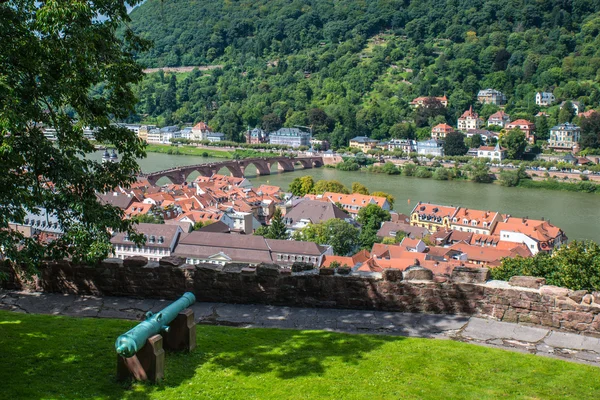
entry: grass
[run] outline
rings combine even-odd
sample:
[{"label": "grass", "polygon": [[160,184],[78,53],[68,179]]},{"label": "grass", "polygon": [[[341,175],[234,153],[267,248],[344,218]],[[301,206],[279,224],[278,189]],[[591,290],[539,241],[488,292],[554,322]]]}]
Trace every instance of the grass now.
[{"label": "grass", "polygon": [[181,155],[202,156],[210,157],[219,158],[225,158],[229,159],[233,158],[233,152],[229,150],[210,149],[204,148],[200,148],[189,146],[179,146],[148,144],[146,148],[146,152],[151,152],[171,154]]},{"label": "grass", "polygon": [[192,354],[166,354],[166,379],[157,385],[136,383],[131,386],[115,382],[116,355],[113,348],[116,337],[134,325],[133,321],[76,318],[22,314],[0,311],[0,398],[7,399],[91,398],[96,399],[401,399],[425,398],[438,399],[555,398],[590,399],[600,397],[600,368],[450,341],[368,335],[352,335],[327,332],[197,326],[197,348]]}]

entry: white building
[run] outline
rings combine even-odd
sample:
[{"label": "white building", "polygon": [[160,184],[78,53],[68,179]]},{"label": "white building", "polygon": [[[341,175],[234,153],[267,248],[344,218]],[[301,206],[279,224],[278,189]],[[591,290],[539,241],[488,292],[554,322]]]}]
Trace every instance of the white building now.
[{"label": "white building", "polygon": [[209,132],[208,134],[207,132],[206,139],[204,140],[208,140],[210,142],[216,142],[225,141],[226,139],[224,134],[219,132]]},{"label": "white building", "polygon": [[501,148],[497,143],[495,147],[489,146],[482,146],[477,149],[477,158],[487,158],[493,161],[501,161],[506,158],[507,152],[505,148]]},{"label": "white building", "polygon": [[134,243],[127,233],[122,232],[115,235],[111,240],[113,247],[113,254],[115,258],[123,259],[132,256],[143,256],[147,258],[151,261],[157,261],[164,257],[170,256],[174,250],[180,236],[183,232],[180,226],[176,225],[139,223],[135,228],[137,232],[143,234],[145,238],[145,243],[140,248]]},{"label": "white building", "polygon": [[548,106],[552,104],[556,99],[554,95],[552,93],[548,92],[540,92],[536,93],[536,98],[535,100],[537,105],[542,106]]},{"label": "white building", "polygon": [[310,145],[311,134],[308,132],[302,131],[297,128],[282,128],[277,131],[269,134],[269,143],[279,145],[286,145],[295,148],[302,146],[305,146],[309,147]]},{"label": "white building", "polygon": [[470,129],[479,129],[483,125],[483,121],[476,112],[474,112],[471,106],[468,110],[464,112],[457,122],[457,126],[458,130],[465,132]]},{"label": "white building", "polygon": [[212,132],[212,131],[208,125],[204,122],[199,122],[199,123],[195,125],[192,129],[190,139],[199,141],[202,140],[206,140],[207,138],[208,133]]},{"label": "white building", "polygon": [[429,155],[438,156],[444,156],[444,151],[443,146],[444,142],[433,139],[425,141],[417,142],[417,154],[425,156]]},{"label": "white building", "polygon": [[510,116],[507,114],[502,110],[500,110],[489,117],[487,122],[487,126],[491,126],[493,125],[503,127],[510,123]]}]

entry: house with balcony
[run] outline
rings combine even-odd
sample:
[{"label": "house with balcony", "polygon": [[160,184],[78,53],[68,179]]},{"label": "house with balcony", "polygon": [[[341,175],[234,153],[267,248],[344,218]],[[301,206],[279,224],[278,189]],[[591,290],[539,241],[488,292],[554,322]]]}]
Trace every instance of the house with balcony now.
[{"label": "house with balcony", "polygon": [[456,231],[472,233],[477,234],[490,235],[493,231],[497,223],[502,221],[503,219],[502,215],[497,212],[477,210],[460,207],[452,217],[450,228]]},{"label": "house with balcony", "polygon": [[500,110],[489,117],[487,121],[487,125],[488,127],[493,125],[496,126],[503,128],[509,123],[510,123],[510,116],[507,114],[502,110]]},{"label": "house with balcony", "polygon": [[465,132],[470,129],[480,129],[483,124],[483,120],[479,117],[478,113],[474,112],[471,105],[471,107],[463,113],[457,122],[457,127],[459,131]]},{"label": "house with balcony", "polygon": [[550,129],[549,147],[557,151],[577,152],[579,148],[579,143],[581,132],[580,127],[571,123],[566,122],[555,126]]},{"label": "house with balcony", "polygon": [[498,144],[495,146],[480,146],[477,150],[477,158],[488,159],[492,161],[497,161],[499,162],[503,160],[507,157],[507,149],[502,147]]},{"label": "house with balcony", "polygon": [[201,121],[192,128],[191,133],[190,139],[198,141],[203,140],[207,140],[207,134],[213,131],[211,129],[205,122]]},{"label": "house with balcony", "polygon": [[442,230],[442,231],[450,229],[452,219],[458,210],[458,207],[437,205],[435,204],[425,203],[419,202],[413,209],[410,216],[410,225],[425,228],[430,232],[436,232]]},{"label": "house with balcony", "polygon": [[399,150],[405,153],[409,153],[416,152],[417,147],[417,143],[415,140],[407,139],[391,139],[384,143],[380,143],[380,147],[384,148],[386,150],[391,151],[395,151]]},{"label": "house with balcony", "polygon": [[446,123],[442,123],[437,125],[432,128],[431,135],[432,139],[442,140],[446,138],[447,134],[450,133],[454,132],[454,128]]},{"label": "house with balcony", "polygon": [[415,108],[426,106],[429,102],[430,103],[434,101],[438,101],[442,104],[443,108],[448,106],[448,100],[446,96],[445,95],[441,97],[418,97],[414,99],[410,102],[410,105]]},{"label": "house with balcony", "polygon": [[478,101],[483,104],[491,104],[500,106],[506,104],[506,97],[503,93],[499,91],[494,89],[488,88],[489,89],[480,90],[477,95]]}]

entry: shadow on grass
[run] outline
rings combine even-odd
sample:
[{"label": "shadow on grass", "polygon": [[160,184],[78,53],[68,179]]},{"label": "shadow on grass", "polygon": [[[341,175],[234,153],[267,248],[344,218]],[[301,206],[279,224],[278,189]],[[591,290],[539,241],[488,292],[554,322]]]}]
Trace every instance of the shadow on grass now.
[{"label": "shadow on grass", "polygon": [[6,398],[63,398],[142,399],[161,396],[160,392],[178,387],[195,376],[200,368],[204,369],[204,377],[225,369],[243,376],[266,374],[282,379],[288,379],[325,373],[330,363],[341,362],[356,365],[366,354],[387,342],[403,339],[380,336],[349,335],[319,331],[303,331],[268,329],[246,329],[198,325],[197,330],[198,348],[190,354],[166,353],[165,380],[158,385],[144,384],[120,384],[115,381],[116,363],[114,344],[116,337],[136,324],[132,321],[85,319],[19,314],[0,311],[0,379],[3,383],[2,394]]}]

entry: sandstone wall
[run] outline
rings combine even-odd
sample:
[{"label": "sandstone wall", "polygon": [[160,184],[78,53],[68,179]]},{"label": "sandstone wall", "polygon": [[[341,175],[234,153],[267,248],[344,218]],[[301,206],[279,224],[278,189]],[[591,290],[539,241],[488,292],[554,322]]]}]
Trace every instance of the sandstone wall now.
[{"label": "sandstone wall", "polygon": [[21,279],[11,270],[3,266],[6,279],[2,281],[2,286],[9,289],[24,289],[75,294],[165,298],[176,298],[186,291],[192,291],[199,301],[235,303],[255,303],[307,307],[345,308],[410,312],[463,314],[542,326],[600,336],[600,292],[590,293],[544,285],[543,278],[513,277],[510,282],[490,281],[488,269],[457,267],[450,277],[434,276],[429,270],[414,266],[403,272],[392,269],[380,274],[353,274],[347,269],[310,270],[306,265],[295,265],[293,269],[282,269],[275,265],[261,265],[257,267],[235,264],[221,266],[206,264],[190,266],[175,258],[162,259],[161,263],[147,261],[141,257],[133,257],[124,261],[113,259],[106,260],[95,266],[73,265],[67,261],[44,266],[37,277],[29,280]]}]

